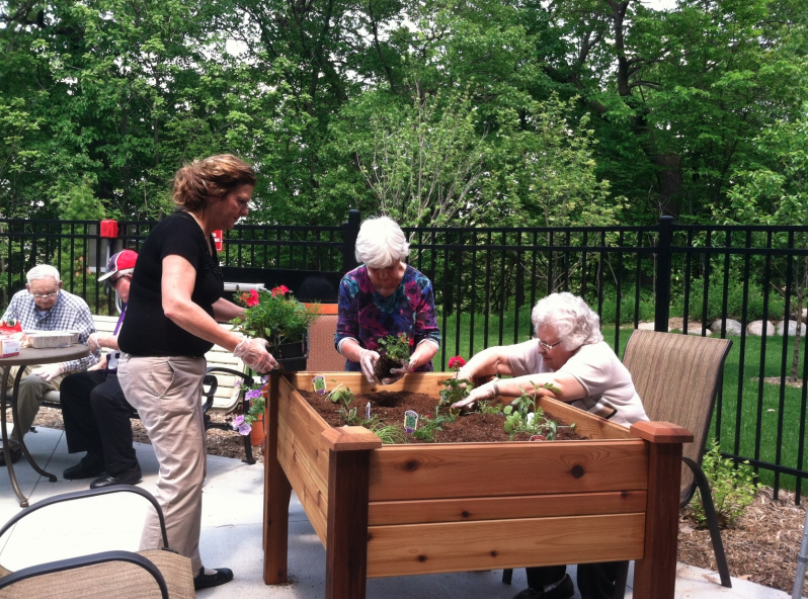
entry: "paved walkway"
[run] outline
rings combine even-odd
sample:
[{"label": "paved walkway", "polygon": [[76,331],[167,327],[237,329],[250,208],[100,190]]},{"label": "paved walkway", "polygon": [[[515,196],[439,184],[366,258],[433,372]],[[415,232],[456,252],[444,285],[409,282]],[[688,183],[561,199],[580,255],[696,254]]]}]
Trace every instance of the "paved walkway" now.
[{"label": "paved walkway", "polygon": [[[294,496],[290,507],[288,567],[291,581],[286,585],[266,586],[262,580],[262,493],[263,467],[258,464],[251,466],[237,460],[209,456],[205,489],[201,552],[207,567],[231,567],[235,573],[235,581],[224,586],[199,592],[199,598],[224,598],[324,599],[325,553],[300,504]],[[13,570],[45,561],[112,549],[136,549],[146,504],[138,497],[121,494],[57,506],[30,516],[0,540],[0,563]],[[524,570],[515,570],[512,587],[501,583],[501,571],[477,572],[371,579],[367,586],[367,598],[375,599],[509,599],[525,586]],[[39,465],[60,478],[53,484],[37,475],[27,463],[19,462],[15,471],[21,486],[32,502],[57,494],[87,488],[89,481],[64,481],[61,476],[63,470],[77,461],[77,455],[68,455],[62,431],[38,429],[37,433],[27,434],[26,439]],[[716,573],[680,565],[676,587],[676,599],[788,599],[790,594],[733,578],[733,589],[720,587]],[[153,493],[158,468],[151,446],[137,444],[137,449],[144,476],[143,487]],[[0,471],[0,522],[5,522],[20,509],[6,475]]]}]

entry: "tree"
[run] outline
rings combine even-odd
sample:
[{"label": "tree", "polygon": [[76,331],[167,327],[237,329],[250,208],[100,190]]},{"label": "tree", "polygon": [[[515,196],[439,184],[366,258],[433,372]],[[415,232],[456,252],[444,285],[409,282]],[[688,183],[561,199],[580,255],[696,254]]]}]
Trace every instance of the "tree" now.
[{"label": "tree", "polygon": [[[766,128],[753,141],[759,160],[736,170],[733,175],[734,184],[729,191],[729,208],[716,210],[718,216],[727,223],[750,223],[766,225],[788,225],[805,222],[805,216],[808,212],[808,102],[803,107],[803,116],[794,121],[781,120]],[[790,312],[796,315],[797,325],[789,381],[798,381],[801,329],[799,325],[808,290],[808,256],[788,258],[786,264],[791,266],[792,289],[795,305]],[[808,249],[808,234],[798,232],[794,234],[795,247],[804,250]],[[787,289],[777,288],[788,300]]]}]

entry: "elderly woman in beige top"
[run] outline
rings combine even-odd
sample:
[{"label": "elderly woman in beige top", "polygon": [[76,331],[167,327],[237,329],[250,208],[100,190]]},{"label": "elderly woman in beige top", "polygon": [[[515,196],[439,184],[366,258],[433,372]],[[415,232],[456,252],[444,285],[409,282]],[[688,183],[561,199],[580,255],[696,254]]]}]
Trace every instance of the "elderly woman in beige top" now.
[{"label": "elderly woman in beige top", "polygon": [[[493,375],[505,375],[513,378],[497,378],[472,390],[467,398],[452,406],[463,407],[498,396],[518,396],[525,390],[555,398],[624,426],[648,419],[628,371],[608,345],[602,339],[599,316],[588,307],[583,299],[566,292],[549,295],[538,302],[532,312],[532,322],[535,328],[536,338],[515,345],[490,347],[475,355],[459,372],[458,377],[468,379]],[[515,599],[566,599],[574,595],[574,586],[564,566],[527,568],[528,588],[516,595]],[[616,571],[616,563],[579,564],[577,580],[582,599],[605,599],[612,596]],[[557,389],[557,393],[541,386],[549,382]]]}]

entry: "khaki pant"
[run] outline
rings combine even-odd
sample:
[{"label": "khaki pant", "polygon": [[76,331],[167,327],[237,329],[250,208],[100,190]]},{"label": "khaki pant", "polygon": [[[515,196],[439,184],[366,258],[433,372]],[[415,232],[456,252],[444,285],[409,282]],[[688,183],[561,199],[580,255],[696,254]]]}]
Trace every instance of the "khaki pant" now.
[{"label": "khaki pant", "polygon": [[[60,383],[65,378],[65,374],[60,375],[49,383],[37,376],[30,376],[31,370],[37,366],[26,366],[19,385],[17,399],[17,413],[18,421],[14,423],[14,427],[9,439],[10,447],[19,448],[22,436],[29,431],[36,417],[45,394],[52,390],[59,390]],[[10,368],[7,391],[9,399],[13,390],[13,382],[19,368],[15,366]],[[1,377],[2,369],[0,370]]]},{"label": "khaki pant", "polygon": [[[201,402],[202,383],[206,366],[205,358],[177,357],[133,357],[123,353],[118,370],[118,377],[127,400],[137,411],[152,442],[159,466],[156,495],[165,517],[170,548],[191,559],[194,576],[202,567],[199,548],[202,508],[202,487],[206,473],[206,439]],[[141,540],[141,549],[151,549],[162,546],[159,521],[155,512],[150,509]]]}]

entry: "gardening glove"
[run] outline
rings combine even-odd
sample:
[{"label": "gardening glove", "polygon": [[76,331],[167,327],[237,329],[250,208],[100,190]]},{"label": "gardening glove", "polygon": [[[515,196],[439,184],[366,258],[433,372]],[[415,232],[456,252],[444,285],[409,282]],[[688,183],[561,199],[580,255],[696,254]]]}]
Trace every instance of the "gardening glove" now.
[{"label": "gardening glove", "polygon": [[258,373],[265,373],[277,367],[277,362],[273,356],[266,350],[268,343],[265,339],[257,338],[244,338],[236,347],[233,352],[235,357],[239,358],[250,368]]},{"label": "gardening glove", "polygon": [[412,368],[412,359],[409,361],[404,363],[401,368],[396,368],[390,369],[390,372],[393,376],[386,378],[381,381],[383,385],[388,385],[393,383],[399,380],[405,376]]},{"label": "gardening glove", "polygon": [[374,372],[374,369],[376,364],[380,358],[380,354],[374,350],[362,349],[360,353],[359,361],[361,369],[366,378],[369,383],[377,382]]},{"label": "gardening glove", "polygon": [[51,382],[60,375],[64,373],[65,369],[64,363],[57,363],[53,364],[50,364],[39,366],[31,371],[30,375],[37,376],[46,382]]},{"label": "gardening glove", "polygon": [[495,398],[499,393],[497,384],[500,379],[494,379],[474,389],[473,389],[466,398],[458,402],[454,403],[451,407],[456,409],[461,408],[466,408],[470,409],[476,402]]},{"label": "gardening glove", "polygon": [[118,349],[116,338],[116,335],[100,333],[97,332],[90,335],[87,340],[87,345],[92,353],[97,353],[101,348],[106,347],[112,349]]}]

